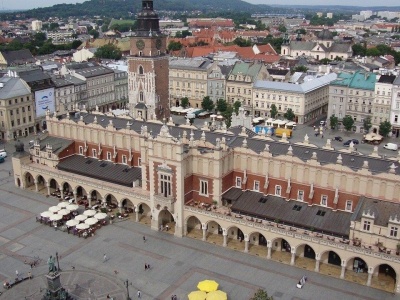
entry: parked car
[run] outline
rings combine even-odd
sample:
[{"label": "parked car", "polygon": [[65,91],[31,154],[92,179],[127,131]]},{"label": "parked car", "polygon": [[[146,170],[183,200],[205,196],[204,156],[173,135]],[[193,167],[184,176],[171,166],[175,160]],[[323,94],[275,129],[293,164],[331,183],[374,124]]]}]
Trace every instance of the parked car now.
[{"label": "parked car", "polygon": [[385,149],[386,149],[394,151],[398,150],[398,145],[394,143],[388,143],[383,146]]},{"label": "parked car", "polygon": [[7,152],[4,150],[0,150],[0,157],[6,158],[7,156]]},{"label": "parked car", "polygon": [[356,139],[352,139],[348,140],[344,143],[342,144],[345,146],[349,146],[352,141],[354,145],[355,144],[359,144],[359,141]]},{"label": "parked car", "polygon": [[334,141],[337,141],[342,142],[343,140],[343,138],[339,136],[335,136],[337,137],[334,137]]}]

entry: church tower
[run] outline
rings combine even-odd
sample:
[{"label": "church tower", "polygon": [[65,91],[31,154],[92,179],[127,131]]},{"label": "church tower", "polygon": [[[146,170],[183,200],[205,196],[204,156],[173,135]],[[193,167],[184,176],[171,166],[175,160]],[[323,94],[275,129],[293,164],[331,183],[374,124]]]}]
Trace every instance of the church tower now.
[{"label": "church tower", "polygon": [[142,0],[142,9],[137,15],[137,30],[130,39],[130,55],[128,58],[128,77],[129,99],[129,108],[136,118],[140,115],[144,119],[153,119],[155,115],[156,119],[168,118],[170,113],[169,106],[169,63],[168,56],[166,52],[166,36],[162,34],[159,28],[159,18],[157,14],[153,9],[153,0]]}]

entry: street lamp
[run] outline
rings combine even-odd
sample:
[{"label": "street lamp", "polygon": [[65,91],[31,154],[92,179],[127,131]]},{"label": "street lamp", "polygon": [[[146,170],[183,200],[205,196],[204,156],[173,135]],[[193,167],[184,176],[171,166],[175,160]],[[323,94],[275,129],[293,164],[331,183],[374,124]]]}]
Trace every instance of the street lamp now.
[{"label": "street lamp", "polygon": [[128,279],[124,282],[127,290],[127,300],[131,300],[130,296],[129,295],[129,285],[131,285],[133,284],[129,282]]},{"label": "street lamp", "polygon": [[59,273],[61,270],[59,264],[59,259],[58,252],[56,252],[57,266],[58,269],[57,269]]}]

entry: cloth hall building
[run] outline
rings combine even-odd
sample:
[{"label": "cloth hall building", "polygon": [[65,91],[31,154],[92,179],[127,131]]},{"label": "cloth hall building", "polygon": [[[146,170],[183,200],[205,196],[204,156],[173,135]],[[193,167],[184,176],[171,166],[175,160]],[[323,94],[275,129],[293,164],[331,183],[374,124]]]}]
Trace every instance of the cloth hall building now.
[{"label": "cloth hall building", "polygon": [[332,149],[329,140],[323,149],[309,144],[307,135],[302,143],[290,144],[286,140],[274,141],[262,134],[258,135],[242,127],[229,128],[222,127],[212,131],[206,126],[200,129],[189,124],[176,127],[172,121],[144,120],[140,118],[115,117],[108,113],[81,111],[61,117],[46,115],[49,135],[26,150],[19,144],[12,158],[16,186],[49,195],[57,189],[62,193],[72,192],[76,199],[86,196],[89,201],[112,202],[121,210],[129,208],[134,212],[129,220],[147,224],[156,231],[168,224],[171,233],[178,237],[195,237],[227,247],[231,247],[268,259],[273,259],[347,280],[356,281],[368,286],[399,292],[400,257],[396,255],[400,224],[400,171],[398,159],[389,160],[378,157],[376,148],[370,156],[355,155],[349,150],[338,152]]}]

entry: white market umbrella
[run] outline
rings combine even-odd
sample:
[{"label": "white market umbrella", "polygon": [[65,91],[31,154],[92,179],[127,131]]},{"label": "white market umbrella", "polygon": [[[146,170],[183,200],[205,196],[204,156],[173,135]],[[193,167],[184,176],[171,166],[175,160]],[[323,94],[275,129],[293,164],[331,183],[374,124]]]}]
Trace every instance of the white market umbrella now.
[{"label": "white market umbrella", "polygon": [[95,218],[88,218],[84,223],[88,225],[93,225],[97,223],[99,221]]},{"label": "white market umbrella", "polygon": [[70,214],[70,210],[66,209],[62,209],[56,214],[62,215],[62,216]]},{"label": "white market umbrella", "polygon": [[74,204],[70,204],[65,208],[71,211],[75,211],[78,210],[79,206],[79,205]]},{"label": "white market umbrella", "polygon": [[99,220],[102,220],[106,218],[107,216],[107,214],[105,213],[98,213],[94,215],[94,219],[95,218]]},{"label": "white market umbrella", "polygon": [[57,206],[61,208],[66,208],[68,205],[68,203],[66,202],[60,202]]},{"label": "white market umbrella", "polygon": [[62,215],[54,214],[51,216],[50,217],[50,221],[58,221],[62,219],[63,217]]},{"label": "white market umbrella", "polygon": [[77,228],[75,229],[83,230],[88,229],[90,226],[86,224],[82,223],[80,224],[79,224],[75,226]]},{"label": "white market umbrella", "polygon": [[49,211],[54,213],[59,211],[61,208],[57,206],[53,206],[49,208]]},{"label": "white market umbrella", "polygon": [[79,215],[75,217],[75,220],[80,221],[84,221],[88,218],[87,217],[86,215]]},{"label": "white market umbrella", "polygon": [[75,226],[79,224],[79,221],[78,221],[74,219],[72,220],[70,220],[66,222],[66,225],[69,226]]},{"label": "white market umbrella", "polygon": [[94,216],[96,213],[96,211],[94,210],[87,210],[83,212],[84,215],[90,217]]},{"label": "white market umbrella", "polygon": [[42,212],[41,215],[40,213],[41,217],[48,218],[52,216],[53,214],[54,216],[54,213],[49,211],[44,211],[46,212]]}]

